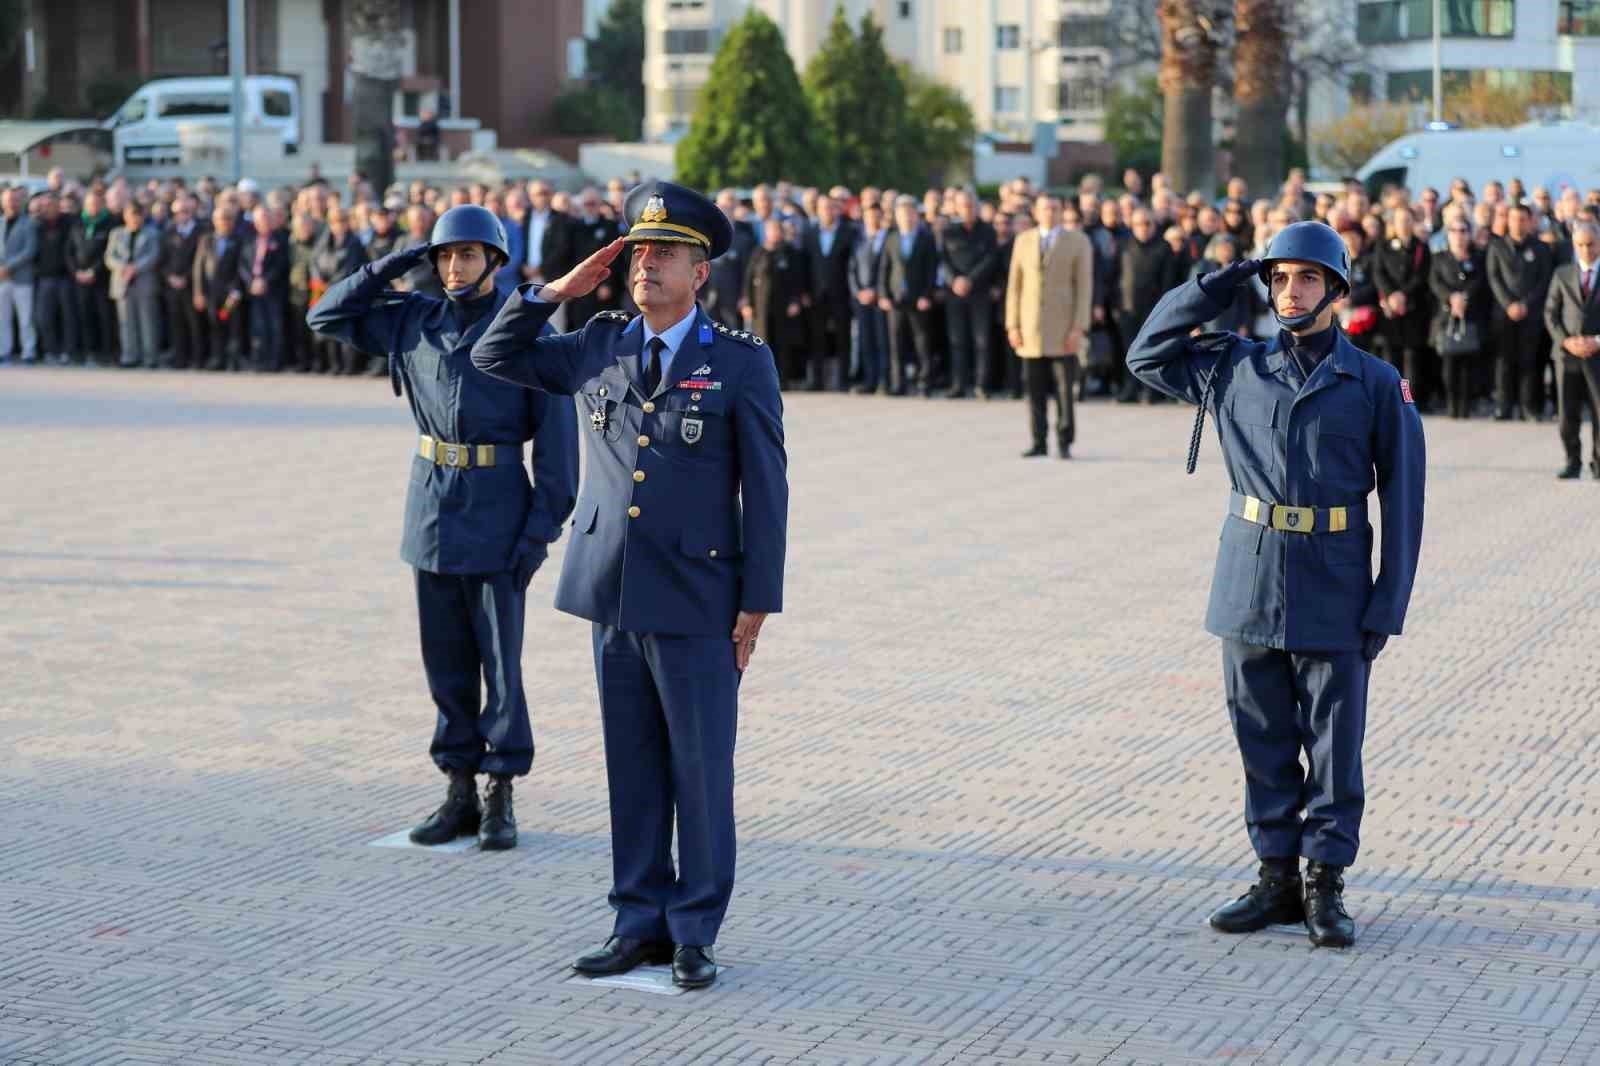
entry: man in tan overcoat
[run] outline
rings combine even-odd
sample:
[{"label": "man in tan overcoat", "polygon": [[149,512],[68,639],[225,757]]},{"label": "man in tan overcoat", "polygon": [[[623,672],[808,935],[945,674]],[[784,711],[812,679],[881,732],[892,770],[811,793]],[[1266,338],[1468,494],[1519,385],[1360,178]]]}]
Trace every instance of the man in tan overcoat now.
[{"label": "man in tan overcoat", "polygon": [[[1032,446],[1023,457],[1046,456],[1046,396],[1054,394],[1057,405],[1057,438],[1060,458],[1068,460],[1075,433],[1073,394],[1081,350],[1091,323],[1094,259],[1091,243],[1080,229],[1063,227],[1063,204],[1059,198],[1046,194],[1035,199],[1033,213],[1038,226],[1016,235],[1011,258],[1006,298],[1006,328],[1011,345],[1022,360],[1032,431]],[[1077,206],[1068,205],[1075,216]]]}]

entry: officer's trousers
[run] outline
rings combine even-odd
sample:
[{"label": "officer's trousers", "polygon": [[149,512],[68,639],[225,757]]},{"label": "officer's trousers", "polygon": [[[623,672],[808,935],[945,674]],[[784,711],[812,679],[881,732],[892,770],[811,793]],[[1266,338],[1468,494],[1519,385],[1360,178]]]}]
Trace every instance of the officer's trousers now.
[{"label": "officer's trousers", "polygon": [[1559,434],[1568,464],[1579,464],[1581,456],[1580,432],[1586,407],[1590,412],[1595,425],[1591,436],[1591,462],[1600,463],[1600,366],[1595,366],[1593,358],[1582,359],[1558,353],[1556,362],[1559,408]]},{"label": "officer's trousers", "polygon": [[[593,647],[601,709],[611,815],[614,883],[608,900],[616,913],[614,935],[695,945],[714,944],[733,889],[736,850],[733,803],[733,756],[736,738],[738,675],[730,638],[638,634],[597,622],[593,628]],[[673,870],[672,845],[675,822],[678,836],[678,867]]]},{"label": "officer's trousers", "polygon": [[[459,769],[490,774],[525,775],[531,767],[534,746],[520,667],[524,626],[525,589],[511,572],[473,575],[443,575],[417,569],[415,575],[422,659],[438,717],[429,753],[440,770]],[[483,687],[487,687],[487,698],[480,703]]]},{"label": "officer's trousers", "polygon": [[[1300,856],[1331,865],[1348,866],[1356,859],[1364,800],[1362,755],[1370,665],[1359,651],[1293,652],[1224,639],[1223,646],[1225,693],[1244,767],[1246,828],[1259,858],[1288,858]],[[1304,751],[1309,769],[1299,762]]]}]

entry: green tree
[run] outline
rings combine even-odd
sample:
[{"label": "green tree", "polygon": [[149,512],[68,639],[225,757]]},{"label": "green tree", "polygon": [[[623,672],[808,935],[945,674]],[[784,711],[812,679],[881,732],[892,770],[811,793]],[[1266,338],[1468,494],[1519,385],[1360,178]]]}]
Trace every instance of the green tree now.
[{"label": "green tree", "polygon": [[1139,80],[1131,90],[1113,85],[1107,95],[1104,123],[1105,139],[1116,150],[1118,171],[1132,167],[1147,175],[1160,169],[1164,118],[1164,100],[1156,79],[1151,76]]},{"label": "green tree", "polygon": [[747,184],[780,177],[808,183],[828,176],[826,150],[777,25],[754,8],[730,29],[717,51],[686,137],[678,144],[675,155],[678,179],[691,186],[705,188],[733,184]]},{"label": "green tree", "polygon": [[972,109],[958,90],[903,66],[899,70],[906,86],[907,109],[897,137],[902,170],[909,172],[902,182],[904,188],[915,182],[944,182],[948,180],[967,180],[972,175],[972,153],[976,132]]},{"label": "green tree", "polygon": [[[586,42],[587,82],[605,91],[591,103],[598,115],[587,122],[588,128],[562,131],[576,133],[607,132],[621,140],[635,140],[640,135],[645,105],[643,74],[645,43],[643,0],[613,0],[597,27],[597,35]],[[557,108],[557,125],[582,126],[582,101],[569,105],[565,118],[561,108]]]},{"label": "green tree", "polygon": [[566,136],[607,135],[619,141],[635,141],[640,134],[641,116],[625,93],[613,86],[579,81],[570,83],[553,99],[551,106],[552,122],[556,132]]},{"label": "green tree", "polygon": [[859,36],[853,32],[841,6],[836,8],[827,39],[805,70],[804,87],[827,153],[829,171],[835,180],[852,187],[883,181],[901,164],[894,139],[883,136],[885,130],[898,129],[906,120],[906,85],[883,45],[882,31],[870,11],[863,17]]}]

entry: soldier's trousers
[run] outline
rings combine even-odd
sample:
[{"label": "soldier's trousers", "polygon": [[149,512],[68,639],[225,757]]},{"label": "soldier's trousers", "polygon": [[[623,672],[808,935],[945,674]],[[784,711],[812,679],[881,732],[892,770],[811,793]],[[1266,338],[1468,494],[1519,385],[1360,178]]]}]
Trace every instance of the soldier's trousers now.
[{"label": "soldier's trousers", "polygon": [[510,572],[473,575],[441,575],[418,569],[415,573],[421,651],[430,692],[437,708],[436,726],[429,753],[440,770],[461,769],[489,774],[525,775],[530,768],[535,751],[522,679],[521,660],[524,626],[525,590]]},{"label": "soldier's trousers", "polygon": [[[1251,843],[1259,858],[1287,858],[1299,856],[1336,866],[1349,866],[1357,855],[1364,798],[1362,755],[1370,665],[1359,651],[1293,652],[1224,639],[1223,656],[1227,704],[1244,765],[1246,825]],[[1300,765],[1303,751],[1308,767]]]},{"label": "soldier's trousers", "polygon": [[[695,945],[714,944],[733,891],[736,853],[733,801],[733,770],[739,678],[730,637],[673,636],[635,633],[595,622],[593,644],[602,719],[612,830],[613,886],[608,899],[616,914],[614,935]],[[678,863],[674,870],[671,847],[676,824]]]}]

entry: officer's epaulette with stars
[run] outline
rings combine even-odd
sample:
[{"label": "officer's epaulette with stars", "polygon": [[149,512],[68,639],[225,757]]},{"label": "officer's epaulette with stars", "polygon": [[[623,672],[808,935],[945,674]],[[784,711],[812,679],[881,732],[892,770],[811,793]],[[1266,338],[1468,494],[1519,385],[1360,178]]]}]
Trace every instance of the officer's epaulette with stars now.
[{"label": "officer's epaulette with stars", "polygon": [[765,344],[764,340],[759,336],[743,330],[736,330],[718,322],[713,324],[714,331],[758,349]]},{"label": "officer's epaulette with stars", "polygon": [[591,316],[591,321],[599,321],[616,322],[624,325],[631,321],[634,316],[630,312],[619,310],[606,310],[598,312]]}]

